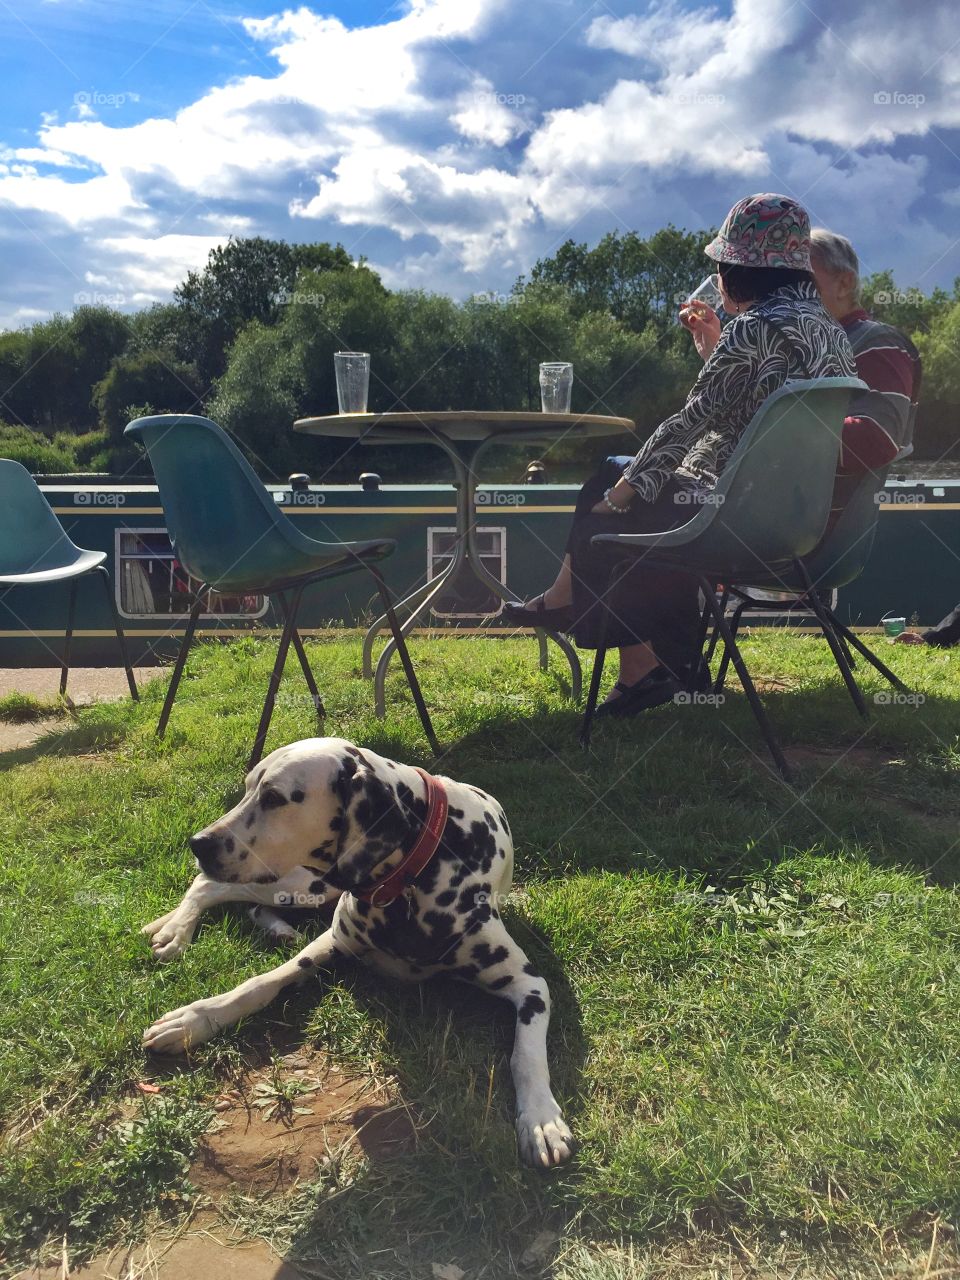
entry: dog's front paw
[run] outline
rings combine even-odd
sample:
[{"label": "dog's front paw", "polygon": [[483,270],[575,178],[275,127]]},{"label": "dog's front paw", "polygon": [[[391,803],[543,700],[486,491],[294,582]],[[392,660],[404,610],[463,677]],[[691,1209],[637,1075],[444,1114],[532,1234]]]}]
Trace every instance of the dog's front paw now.
[{"label": "dog's front paw", "polygon": [[141,933],[151,939],[150,944],[153,955],[157,959],[163,961],[172,959],[181,954],[191,944],[195,930],[193,924],[186,924],[177,919],[178,912],[174,910],[142,927]]},{"label": "dog's front paw", "polygon": [[165,1014],[151,1025],[143,1034],[143,1046],[151,1052],[172,1054],[185,1052],[209,1039],[219,1031],[221,1025],[213,1015],[212,1001],[201,1000]]},{"label": "dog's front paw", "polygon": [[572,1156],[574,1149],[574,1138],[555,1103],[552,1107],[543,1109],[539,1114],[534,1111],[517,1114],[516,1127],[519,1153],[523,1162],[534,1167],[546,1169],[566,1163]]}]

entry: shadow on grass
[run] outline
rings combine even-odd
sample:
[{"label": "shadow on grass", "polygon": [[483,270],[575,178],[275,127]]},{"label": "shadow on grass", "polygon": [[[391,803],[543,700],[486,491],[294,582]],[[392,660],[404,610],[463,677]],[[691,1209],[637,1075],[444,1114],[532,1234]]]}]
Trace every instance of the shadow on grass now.
[{"label": "shadow on grass", "polygon": [[109,717],[91,722],[75,724],[63,729],[54,729],[26,746],[0,752],[0,773],[16,767],[52,757],[78,756],[114,747],[124,740],[130,728],[128,721],[119,717]]}]

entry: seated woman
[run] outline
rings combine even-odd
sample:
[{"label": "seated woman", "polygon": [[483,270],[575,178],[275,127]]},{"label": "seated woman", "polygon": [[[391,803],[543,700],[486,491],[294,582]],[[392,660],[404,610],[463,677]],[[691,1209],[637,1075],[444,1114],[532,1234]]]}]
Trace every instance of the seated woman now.
[{"label": "seated woman", "polygon": [[[580,492],[564,560],[554,583],[526,605],[506,605],[504,615],[517,624],[570,632],[581,647],[597,648],[601,612],[599,606],[612,567],[609,552],[590,544],[597,533],[663,531],[683,525],[694,516],[697,504],[711,501],[713,490],[745,427],[766,398],[790,379],[856,375],[854,359],[845,334],[823,307],[811,272],[809,216],[797,202],[783,195],[759,194],[736,203],[704,252],[718,263],[723,307],[730,318],[680,412],[665,420],[624,468],[623,459],[609,459]],[[696,644],[700,617],[697,580],[683,572],[652,569],[638,561],[620,582],[611,602],[606,644],[620,649],[619,679],[598,714],[625,716],[670,700],[680,690],[698,683]]]}]

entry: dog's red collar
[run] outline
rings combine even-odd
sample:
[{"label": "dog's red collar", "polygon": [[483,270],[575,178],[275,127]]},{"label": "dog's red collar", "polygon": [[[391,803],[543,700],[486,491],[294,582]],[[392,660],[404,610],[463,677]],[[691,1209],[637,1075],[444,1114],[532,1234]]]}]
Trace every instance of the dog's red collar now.
[{"label": "dog's red collar", "polygon": [[439,779],[418,768],[418,772],[425,782],[427,790],[427,812],[421,832],[411,850],[395,868],[380,882],[361,891],[354,891],[355,897],[376,907],[382,907],[390,904],[412,883],[433,857],[438,847],[448,817],[448,799],[445,787]]}]

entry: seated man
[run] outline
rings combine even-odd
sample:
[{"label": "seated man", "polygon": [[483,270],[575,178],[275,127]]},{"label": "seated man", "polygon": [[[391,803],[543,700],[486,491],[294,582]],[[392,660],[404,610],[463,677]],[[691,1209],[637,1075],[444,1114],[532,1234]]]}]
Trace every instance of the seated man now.
[{"label": "seated man", "polygon": [[882,471],[912,440],[921,380],[920,357],[912,341],[895,328],[871,317],[859,304],[859,262],[851,241],[823,228],[814,228],[811,235],[811,259],[813,272],[825,308],[844,329],[853,350],[859,377],[872,389],[853,398],[843,431],[831,520],[835,519],[864,471]]}]

